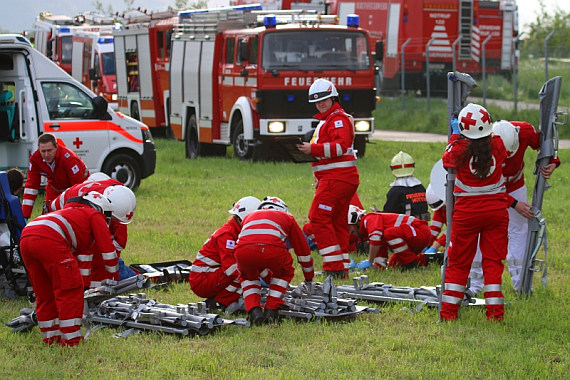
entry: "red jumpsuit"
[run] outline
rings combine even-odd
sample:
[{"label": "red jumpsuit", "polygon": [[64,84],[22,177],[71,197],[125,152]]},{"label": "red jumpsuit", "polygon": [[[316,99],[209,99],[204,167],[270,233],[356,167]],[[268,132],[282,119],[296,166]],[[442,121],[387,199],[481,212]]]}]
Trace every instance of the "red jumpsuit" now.
[{"label": "red jumpsuit", "polygon": [[[374,261],[375,265],[382,267],[388,266],[393,267],[406,266],[416,261],[418,265],[425,266],[426,262],[425,255],[421,253],[422,249],[426,247],[431,237],[431,233],[427,222],[408,215],[388,213],[380,213],[372,212],[363,216],[360,221],[359,234],[369,241],[370,246],[380,246],[380,249]],[[394,253],[388,261],[388,247],[392,250]]]},{"label": "red jumpsuit", "polygon": [[57,196],[72,185],[81,183],[87,179],[89,172],[84,163],[73,151],[61,145],[58,145],[54,162],[54,169],[52,170],[48,164],[43,161],[39,150],[37,150],[31,155],[23,197],[22,208],[22,212],[25,218],[31,217],[32,210],[40,188],[42,175],[47,178],[47,184],[45,188],[45,202],[48,206]]},{"label": "red jumpsuit", "polygon": [[107,270],[116,280],[118,276],[118,260],[105,219],[102,213],[89,206],[77,203],[69,203],[64,209],[40,216],[27,224],[23,231],[21,239],[21,253],[36,296],[36,309],[38,324],[46,344],[59,342],[63,345],[76,345],[82,340],[81,327],[84,303],[83,283],[77,262],[74,256],[79,252],[83,252],[95,241],[97,251],[101,253]]},{"label": "red jumpsuit", "polygon": [[507,227],[508,223],[507,202],[505,195],[505,181],[502,168],[508,154],[499,136],[491,138],[491,150],[493,161],[490,174],[485,178],[478,178],[471,172],[472,157],[461,163],[470,140],[463,138],[458,138],[453,135],[442,159],[444,167],[457,169],[454,191],[456,199],[453,215],[449,249],[448,250],[448,265],[445,272],[445,289],[443,294],[440,315],[443,320],[453,320],[457,318],[460,303],[463,300],[470,268],[476,252],[478,239],[482,255],[482,265],[485,284],[484,291],[487,319],[500,320],[504,318],[504,301],[501,278],[503,271],[503,262],[507,253]]},{"label": "red jumpsuit", "polygon": [[246,311],[248,312],[255,307],[261,307],[260,303],[261,295],[260,273],[268,268],[272,273],[265,309],[278,309],[283,303],[283,297],[288,288],[289,283],[294,276],[294,270],[292,258],[286,246],[287,239],[293,248],[306,280],[312,280],[314,276],[313,260],[306,239],[293,216],[282,211],[274,210],[257,210],[247,215],[242,222],[242,227],[235,249],[235,255],[242,287]]},{"label": "red jumpsuit", "polygon": [[317,181],[315,195],[309,213],[312,229],[319,252],[323,259],[323,271],[347,271],[349,263],[348,247],[349,241],[349,234],[347,222],[347,217],[350,201],[359,186],[359,176],[354,152],[352,148],[354,137],[354,131],[352,120],[340,106],[338,102],[334,102],[331,108],[324,114],[318,114],[313,116],[321,121],[315,130],[311,145],[311,153],[318,161],[312,163],[313,173]]},{"label": "red jumpsuit", "polygon": [[189,278],[190,286],[194,293],[201,297],[208,298],[213,298],[222,305],[227,306],[238,300],[241,295],[241,286],[238,277],[236,260],[234,254],[235,243],[238,237],[241,227],[233,216],[221,227],[213,233],[203,245],[196,257],[192,265]]},{"label": "red jumpsuit", "polygon": [[[109,274],[105,268],[101,255],[94,255],[94,248],[93,244],[88,250],[76,256],[83,279],[84,287],[93,287],[98,286],[98,282],[110,278]],[[123,185],[121,182],[113,179],[107,179],[96,181],[87,181],[72,186],[56,197],[50,204],[50,211],[55,211],[64,208],[65,203],[71,198],[83,195],[91,191],[95,191],[102,194],[108,186]],[[109,228],[118,255],[120,258],[120,253],[125,249],[128,236],[127,229],[127,225],[120,223],[118,220],[112,219]]]},{"label": "red jumpsuit", "polygon": [[441,245],[439,246],[446,247],[446,232],[440,234],[444,224],[446,224],[447,219],[446,212],[446,206],[444,205],[438,209],[434,211],[432,219],[430,226],[431,234],[431,239],[428,245],[429,247],[436,241]]}]

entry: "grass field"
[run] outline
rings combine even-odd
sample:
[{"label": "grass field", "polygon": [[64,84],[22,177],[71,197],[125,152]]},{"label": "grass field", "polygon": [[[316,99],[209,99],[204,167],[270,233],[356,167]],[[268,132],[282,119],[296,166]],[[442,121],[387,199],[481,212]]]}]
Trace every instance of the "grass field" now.
[{"label": "grass field", "polygon": [[[530,298],[519,298],[512,290],[507,272],[503,277],[507,305],[505,319],[502,323],[487,323],[482,309],[468,308],[460,310],[460,318],[452,323],[438,323],[437,311],[428,309],[412,314],[399,305],[380,305],[381,313],[363,315],[348,323],[301,323],[286,321],[281,324],[249,328],[229,326],[205,337],[182,338],[152,333],[142,333],[123,339],[114,339],[115,329],[98,330],[83,344],[72,349],[44,348],[38,328],[27,334],[12,334],[9,328],[0,325],[0,379],[105,378],[113,379],[134,378],[166,379],[183,378],[210,379],[355,379],[359,378],[436,379],[564,379],[570,371],[569,349],[570,317],[569,253],[570,239],[566,220],[570,203],[570,175],[564,163],[554,174],[544,202],[543,213],[548,221],[548,287],[542,287],[536,277],[534,284],[535,292]],[[192,260],[207,237],[226,221],[233,202],[244,195],[275,195],[284,199],[301,226],[305,222],[313,193],[311,172],[309,164],[240,162],[229,158],[200,158],[192,161],[184,159],[184,143],[168,140],[157,140],[158,163],[155,175],[143,181],[137,192],[138,204],[134,222],[129,225],[129,241],[123,256],[127,264],[146,263],[179,259]],[[366,157],[358,161],[361,180],[359,196],[368,210],[375,202],[381,208],[392,177],[389,168],[389,159],[401,149],[409,153],[416,159],[416,174],[427,187],[432,166],[442,154],[444,143],[405,143],[377,141],[367,147]],[[433,286],[440,282],[439,266],[432,266],[407,272],[366,272],[372,280],[402,286]],[[172,304],[199,301],[186,284],[177,284],[166,291],[148,291],[148,297]],[[2,299],[0,303],[0,320],[3,324],[19,314],[19,309],[28,305],[25,300],[10,301]],[[532,189],[534,152],[526,155],[528,183]],[[563,163],[570,162],[570,149],[559,152]],[[298,267],[292,284],[302,282],[302,275]],[[320,258],[314,255],[317,270],[321,269]],[[336,283],[352,283],[349,278]]]}]

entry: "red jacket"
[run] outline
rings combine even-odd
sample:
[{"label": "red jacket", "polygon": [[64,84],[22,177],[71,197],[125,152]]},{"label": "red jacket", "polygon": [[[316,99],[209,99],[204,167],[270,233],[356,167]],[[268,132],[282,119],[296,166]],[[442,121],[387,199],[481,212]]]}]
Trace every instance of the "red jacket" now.
[{"label": "red jacket", "polygon": [[192,264],[191,271],[196,273],[209,272],[213,272],[221,268],[227,276],[233,279],[237,278],[237,266],[234,254],[234,249],[241,227],[236,220],[232,217],[221,227],[213,233],[203,245]]},{"label": "red jacket", "polygon": [[359,233],[364,239],[368,240],[370,245],[373,246],[386,245],[385,239],[383,239],[384,231],[386,228],[395,227],[405,224],[410,224],[412,227],[417,228],[423,226],[427,227],[427,221],[421,220],[411,216],[400,214],[371,212],[373,213],[368,213],[363,216],[360,222]]},{"label": "red jacket", "polygon": [[440,235],[443,225],[446,224],[447,217],[446,214],[446,206],[444,205],[438,209],[434,211],[432,219],[430,226],[432,237],[430,241],[429,246],[433,245],[433,242],[437,240],[437,241],[442,247],[446,247],[446,234],[445,232]]},{"label": "red jacket", "polygon": [[456,168],[456,177],[454,191],[454,195],[456,196],[455,209],[465,206],[466,208],[479,207],[487,209],[488,204],[493,209],[497,207],[497,203],[489,204],[489,201],[495,201],[504,202],[506,209],[507,205],[505,190],[505,180],[503,176],[503,165],[507,157],[507,153],[503,143],[499,136],[495,136],[491,138],[491,151],[493,158],[493,163],[489,175],[485,178],[477,178],[471,170],[471,163],[472,157],[468,158],[463,164],[462,160],[470,141],[468,138],[459,138],[458,135],[452,135],[449,143],[443,155],[442,159],[444,168]]},{"label": "red jacket", "polygon": [[288,252],[286,243],[288,239],[296,255],[297,259],[303,270],[304,278],[308,280],[312,280],[314,276],[313,260],[305,236],[293,216],[285,212],[276,210],[257,210],[247,215],[242,222],[242,228],[236,246],[240,246],[250,244],[264,244],[277,246]]},{"label": "red jacket", "polygon": [[322,178],[329,178],[355,184],[359,184],[359,175],[356,167],[355,156],[354,152],[352,148],[354,137],[354,129],[352,119],[340,106],[338,102],[335,102],[326,114],[319,113],[314,116],[316,119],[321,120],[314,133],[311,143],[311,155],[319,160],[312,163],[313,171],[318,181]]},{"label": "red jacket", "polygon": [[22,238],[29,236],[40,236],[49,239],[67,244],[71,252],[76,256],[87,250],[94,243],[97,250],[102,255],[105,266],[108,272],[118,279],[118,259],[104,215],[100,212],[91,207],[77,203],[68,203],[64,209],[45,214],[38,217],[26,225],[22,233]]},{"label": "red jacket", "polygon": [[71,150],[61,145],[58,145],[55,160],[55,166],[53,171],[46,162],[44,162],[38,149],[31,155],[23,197],[22,207],[22,211],[25,218],[30,218],[34,203],[40,188],[42,176],[47,178],[45,201],[49,203],[65,190],[75,184],[82,183],[89,176],[89,172],[84,162]]},{"label": "red jacket", "polygon": [[[524,122],[512,121],[511,124],[519,128],[518,139],[519,137],[519,147],[516,154],[506,160],[503,170],[503,174],[506,179],[506,185],[507,199],[509,206],[516,200],[508,194],[520,188],[525,185],[524,174],[524,157],[527,147],[530,147],[535,150],[540,150],[540,141],[539,134],[531,124]],[[555,159],[551,159],[550,163],[555,163],[560,166],[560,158]]]},{"label": "red jacket", "polygon": [[[50,204],[50,211],[55,211],[64,208],[66,202],[71,198],[81,196],[91,191],[95,191],[102,194],[107,187],[118,185],[123,185],[121,182],[113,179],[105,179],[107,180],[93,181],[86,181],[72,186],[56,197]],[[126,246],[128,237],[127,225],[120,223],[117,219],[112,219],[109,227],[116,249],[120,252],[124,250]]]}]

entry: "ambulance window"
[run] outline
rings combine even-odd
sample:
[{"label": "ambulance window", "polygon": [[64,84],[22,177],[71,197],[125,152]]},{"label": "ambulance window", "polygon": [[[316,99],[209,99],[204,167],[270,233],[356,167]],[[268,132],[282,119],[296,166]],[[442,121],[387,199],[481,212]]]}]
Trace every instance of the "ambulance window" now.
[{"label": "ambulance window", "polygon": [[256,37],[252,37],[249,41],[249,64],[254,65],[258,64],[258,38]]},{"label": "ambulance window", "polygon": [[52,82],[42,82],[42,89],[49,115],[50,120],[66,120],[89,119],[98,119],[91,98],[78,88],[68,83]]},{"label": "ambulance window", "polygon": [[234,61],[235,41],[235,38],[228,38],[226,42],[226,52],[225,63],[228,64],[232,64]]},{"label": "ambulance window", "polygon": [[0,70],[5,71],[10,71],[14,69],[14,65],[13,63],[12,56],[8,54],[0,54]]},{"label": "ambulance window", "polygon": [[65,36],[61,38],[61,62],[64,63],[71,63],[72,57],[72,36]]}]

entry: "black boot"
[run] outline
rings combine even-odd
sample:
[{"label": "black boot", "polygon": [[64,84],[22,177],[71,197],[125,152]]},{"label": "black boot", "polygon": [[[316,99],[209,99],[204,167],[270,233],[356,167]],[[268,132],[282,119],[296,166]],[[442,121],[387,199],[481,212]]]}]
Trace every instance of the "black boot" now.
[{"label": "black boot", "polygon": [[279,322],[280,318],[277,309],[265,309],[264,312],[265,323],[274,323]]},{"label": "black boot", "polygon": [[259,307],[254,307],[248,312],[249,320],[252,325],[260,325],[264,323],[265,317],[264,319],[264,314],[261,308]]}]

